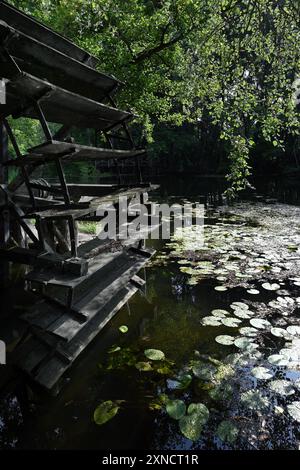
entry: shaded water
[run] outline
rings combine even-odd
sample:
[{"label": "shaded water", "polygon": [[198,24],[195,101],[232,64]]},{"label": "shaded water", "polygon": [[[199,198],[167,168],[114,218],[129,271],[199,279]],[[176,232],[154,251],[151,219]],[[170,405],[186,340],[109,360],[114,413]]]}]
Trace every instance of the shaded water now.
[{"label": "shaded water", "polygon": [[[244,288],[236,287],[223,292],[214,291],[214,287],[220,283],[211,276],[194,285],[189,285],[189,276],[181,270],[175,258],[169,256],[169,249],[163,241],[148,241],[158,250],[154,265],[147,267],[144,274],[147,281],[144,292],[134,296],[128,307],[124,307],[90,346],[87,351],[65,379],[65,386],[59,397],[51,398],[38,394],[33,395],[29,410],[25,414],[17,398],[13,394],[2,402],[0,413],[0,446],[30,449],[129,449],[250,448],[285,448],[294,449],[298,447],[299,434],[298,425],[286,412],[287,405],[300,398],[297,389],[289,396],[269,394],[267,386],[268,381],[257,379],[250,373],[254,365],[258,365],[253,357],[238,367],[232,367],[224,359],[231,353],[237,353],[237,347],[218,344],[215,340],[216,335],[237,335],[237,328],[203,326],[200,321],[214,309],[228,309],[234,301],[250,302],[254,299]],[[194,442],[184,437],[179,428],[178,422],[169,417],[162,402],[161,394],[166,394],[172,399],[182,399],[186,404],[202,402],[206,405],[210,413],[209,421],[204,425],[200,438]],[[192,201],[219,203],[220,185],[212,181],[172,180],[161,187],[158,199],[175,202],[187,198]],[[97,426],[92,419],[96,407],[105,400],[124,400],[118,413],[112,420],[101,426]],[[194,375],[191,368],[195,361],[220,370],[223,375],[219,380],[217,388],[221,395],[218,399],[211,392],[210,380],[204,380]],[[270,400],[271,406],[265,410],[253,410],[241,405],[240,395],[250,389],[259,389]],[[136,367],[137,362],[146,361],[143,351],[149,348],[161,349],[167,358],[162,367],[153,363],[154,371],[140,372]],[[224,442],[218,436],[218,427],[223,420],[230,420],[238,430],[239,434],[234,443]],[[264,354],[271,354],[284,346],[284,339],[264,336],[259,350]],[[297,370],[289,371],[281,367],[273,367],[272,372],[276,379],[288,378],[297,379]],[[264,303],[277,298],[276,292],[260,290],[254,301]],[[191,374],[192,380],[186,389],[179,389],[178,380],[182,374]],[[122,334],[119,330],[120,325],[128,325],[128,333]],[[300,287],[294,286],[294,296],[300,296]],[[120,351],[110,352],[113,345],[120,347]],[[232,387],[228,397],[226,384]],[[291,287],[286,282],[281,289]]]}]

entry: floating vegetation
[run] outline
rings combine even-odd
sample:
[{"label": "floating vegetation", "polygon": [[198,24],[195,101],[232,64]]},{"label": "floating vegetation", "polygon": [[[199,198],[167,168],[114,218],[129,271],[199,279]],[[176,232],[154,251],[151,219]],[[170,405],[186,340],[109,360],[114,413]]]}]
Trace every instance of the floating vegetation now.
[{"label": "floating vegetation", "polygon": [[300,423],[300,401],[295,401],[292,403],[287,405],[287,410],[289,414],[293,419],[299,423]]},{"label": "floating vegetation", "polygon": [[140,371],[143,372],[147,372],[153,370],[152,367],[152,365],[148,362],[141,362],[143,361],[135,363],[135,367]]},{"label": "floating vegetation", "polygon": [[146,349],[144,352],[145,356],[149,359],[153,361],[161,361],[165,359],[165,355],[161,350],[153,349]]},{"label": "floating vegetation", "polygon": [[221,309],[216,309],[212,311],[211,314],[216,317],[220,318],[224,318],[230,313],[227,310]]},{"label": "floating vegetation", "polygon": [[227,291],[227,287],[225,286],[217,286],[213,288],[215,289],[214,290],[221,292]]},{"label": "floating vegetation", "polygon": [[259,329],[265,329],[270,327],[271,325],[271,324],[268,320],[257,318],[253,318],[255,319],[250,319],[250,321],[249,321],[252,326]]},{"label": "floating vegetation", "polygon": [[279,354],[275,354],[268,357],[268,362],[273,365],[280,366],[285,366],[287,365],[289,361],[283,355]]},{"label": "floating vegetation", "polygon": [[223,345],[232,345],[234,343],[235,339],[233,336],[227,335],[220,335],[215,338],[215,340],[216,342]]},{"label": "floating vegetation", "polygon": [[262,380],[267,380],[273,377],[274,373],[265,367],[256,367],[251,370],[251,374],[256,378]]},{"label": "floating vegetation", "polygon": [[260,294],[260,291],[256,289],[248,289],[247,292],[248,293],[252,295],[256,295]]},{"label": "floating vegetation", "polygon": [[234,327],[234,328],[238,327],[241,322],[241,320],[237,318],[232,317],[228,317],[230,318],[221,319],[221,323],[225,326],[230,327]]},{"label": "floating vegetation", "polygon": [[270,402],[267,397],[263,396],[261,392],[255,389],[253,389],[242,393],[240,399],[242,404],[248,408],[255,411],[260,411],[264,410],[268,408],[270,404]]},{"label": "floating vegetation", "polygon": [[128,332],[128,327],[126,325],[122,325],[119,327],[119,331],[124,334]]},{"label": "floating vegetation", "polygon": [[186,412],[186,407],[185,403],[181,400],[177,399],[173,400],[168,400],[167,404],[166,405],[166,410],[169,416],[174,419],[178,420],[184,416]]},{"label": "floating vegetation", "polygon": [[111,420],[118,412],[120,407],[120,403],[122,403],[122,401],[113,401],[110,400],[103,402],[95,409],[94,414],[94,422],[98,425],[102,425]]},{"label": "floating vegetation", "polygon": [[280,289],[280,285],[276,283],[263,283],[262,286],[265,290],[274,291]]},{"label": "floating vegetation", "polygon": [[208,316],[203,318],[202,318],[201,322],[203,326],[220,326],[221,324],[221,319],[217,317],[213,316]]},{"label": "floating vegetation", "polygon": [[200,403],[193,403],[189,405],[187,411],[187,415],[182,417],[179,422],[179,426],[182,433],[185,437],[193,441],[198,440],[202,432],[204,426],[207,422],[209,418],[209,410],[204,404]]},{"label": "floating vegetation", "polygon": [[239,432],[238,428],[230,421],[226,420],[227,421],[222,421],[219,425],[217,429],[217,436],[224,442],[228,442],[229,444],[233,444],[236,440],[238,436]]},{"label": "floating vegetation", "polygon": [[256,337],[259,333],[259,332],[256,328],[252,327],[241,327],[239,330],[240,334],[247,337]]},{"label": "floating vegetation", "polygon": [[290,381],[284,380],[275,380],[269,383],[269,388],[278,395],[285,396],[291,395],[295,393],[295,391]]}]

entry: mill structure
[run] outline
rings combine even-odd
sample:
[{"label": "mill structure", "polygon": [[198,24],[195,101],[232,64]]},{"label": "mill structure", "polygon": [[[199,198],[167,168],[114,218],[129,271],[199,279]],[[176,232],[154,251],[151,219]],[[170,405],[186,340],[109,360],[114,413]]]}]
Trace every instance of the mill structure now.
[{"label": "mill structure", "polygon": [[[121,240],[118,235],[123,227],[118,227],[115,239],[91,238],[84,242],[78,239],[78,224],[83,221],[102,221],[104,212],[113,208],[117,214],[121,211],[119,198],[147,204],[147,193],[156,187],[142,180],[141,163],[146,151],[136,147],[129,126],[135,116],[130,112],[118,109],[116,103],[117,91],[123,84],[113,76],[101,73],[98,60],[93,56],[53,30],[2,0],[0,6],[0,76],[1,84],[0,117],[0,249],[1,263],[14,262],[28,266],[25,279],[27,288],[37,293],[37,301],[22,317],[28,328],[26,336],[17,350],[14,359],[16,366],[42,387],[52,390],[79,355],[116,313],[145,282],[137,274],[153,254],[154,250],[146,248],[142,238]],[[65,172],[66,165],[75,162],[86,163],[107,161],[115,173],[115,182],[111,184],[93,184],[69,182]],[[43,139],[38,145],[34,143],[24,152],[12,125],[20,118],[34,119],[40,123]],[[123,160],[132,161],[136,179],[127,185],[122,171]],[[83,145],[71,135],[75,128],[78,134],[86,131],[93,136],[93,145]],[[43,177],[49,165],[56,174],[52,183]],[[9,173],[15,177],[8,178]]]}]

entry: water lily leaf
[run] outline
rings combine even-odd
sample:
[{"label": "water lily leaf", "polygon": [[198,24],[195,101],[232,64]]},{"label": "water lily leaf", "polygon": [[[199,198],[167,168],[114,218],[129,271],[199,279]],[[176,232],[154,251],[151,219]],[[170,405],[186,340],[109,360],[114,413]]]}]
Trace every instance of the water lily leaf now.
[{"label": "water lily leaf", "polygon": [[235,309],[234,311],[234,315],[237,317],[244,319],[249,319],[253,313],[248,310],[244,309]]},{"label": "water lily leaf", "polygon": [[272,327],[271,330],[271,334],[277,337],[285,337],[287,333],[287,331],[285,329],[276,327]]},{"label": "water lily leaf", "polygon": [[266,290],[274,291],[280,289],[280,285],[276,283],[271,283],[267,282],[262,284],[262,287]]},{"label": "water lily leaf", "polygon": [[283,355],[277,354],[275,354],[268,357],[268,362],[273,365],[280,366],[285,366],[287,365],[289,361]]},{"label": "water lily leaf", "polygon": [[258,379],[263,380],[267,380],[273,377],[274,374],[268,369],[264,367],[255,367],[251,370],[251,374]]},{"label": "water lily leaf", "polygon": [[221,319],[221,323],[226,326],[229,327],[238,327],[238,326],[241,322],[241,320],[237,318],[232,317],[228,317],[230,318]]},{"label": "water lily leaf", "polygon": [[204,326],[220,326],[221,324],[221,322],[219,318],[212,316],[207,316],[202,318],[201,323]]},{"label": "water lily leaf", "polygon": [[300,337],[300,326],[294,325],[292,325],[287,327],[287,331],[290,335],[295,336],[296,336]]},{"label": "water lily leaf", "polygon": [[261,292],[259,290],[255,289],[248,289],[247,292],[248,293],[252,295],[257,295]]},{"label": "water lily leaf", "polygon": [[117,346],[112,346],[108,351],[109,355],[110,354],[117,352],[121,350],[121,347]]},{"label": "water lily leaf", "polygon": [[227,421],[222,421],[219,425],[217,429],[217,434],[220,439],[224,442],[229,442],[227,443],[233,444],[236,440],[238,436],[239,432],[238,428],[230,421],[226,420]]},{"label": "water lily leaf", "polygon": [[165,359],[165,355],[161,350],[153,349],[146,349],[144,352],[145,356],[149,359],[154,361],[158,361],[163,360]]},{"label": "water lily leaf", "polygon": [[119,331],[124,334],[128,332],[128,327],[126,325],[122,325],[119,327]]},{"label": "water lily leaf", "polygon": [[279,354],[289,361],[295,361],[297,362],[299,358],[299,350],[297,346],[294,347],[296,348],[284,348],[279,351]]},{"label": "water lily leaf", "polygon": [[243,337],[242,338],[238,338],[234,341],[234,345],[239,348],[242,349],[247,349],[253,344],[251,339]]},{"label": "water lily leaf", "polygon": [[144,362],[140,361],[142,362],[137,362],[135,365],[136,368],[140,371],[145,372],[153,370],[152,367],[152,365],[148,362]]},{"label": "water lily leaf", "polygon": [[270,404],[270,402],[267,397],[265,397],[257,390],[253,389],[242,393],[241,396],[241,403],[248,408],[252,410],[259,411],[267,409]]},{"label": "water lily leaf", "polygon": [[95,409],[94,414],[94,420],[97,425],[101,425],[104,424],[110,420],[117,414],[119,409],[119,405],[115,402],[109,400],[102,403]]},{"label": "water lily leaf", "polygon": [[177,399],[175,400],[170,400],[168,401],[166,406],[166,410],[170,417],[176,420],[178,420],[184,416],[186,411],[186,406],[184,402],[181,400]]},{"label": "water lily leaf", "polygon": [[221,292],[229,290],[226,288],[228,287],[222,286],[218,286],[214,287],[214,290]]},{"label": "water lily leaf", "polygon": [[255,319],[250,319],[249,321],[252,326],[259,329],[265,329],[271,326],[271,324],[268,320],[257,318],[253,318]]},{"label": "water lily leaf", "polygon": [[223,345],[232,345],[234,342],[235,338],[233,336],[227,335],[220,335],[215,338],[215,340],[216,342]]},{"label": "water lily leaf", "polygon": [[249,307],[246,303],[235,301],[237,302],[233,302],[230,306],[233,310],[239,309],[243,309],[248,310],[249,308]]},{"label": "water lily leaf", "polygon": [[286,380],[274,380],[268,384],[270,389],[274,392],[282,396],[288,396],[294,394],[295,392],[291,382]]},{"label": "water lily leaf", "polygon": [[192,364],[192,370],[195,376],[200,379],[208,381],[212,380],[214,375],[215,374],[217,369],[212,365],[208,364],[208,365],[200,361],[193,361]]},{"label": "water lily leaf", "polygon": [[225,318],[229,313],[228,311],[221,309],[216,309],[212,311],[211,314],[216,317],[221,318]]},{"label": "water lily leaf", "polygon": [[240,333],[245,336],[250,337],[256,337],[258,334],[258,330],[256,328],[250,327],[241,327],[239,330]]},{"label": "water lily leaf", "polygon": [[288,405],[287,406],[287,410],[290,416],[296,421],[300,423],[300,401],[295,401]]},{"label": "water lily leaf", "polygon": [[205,405],[200,403],[194,404],[193,403],[188,406],[187,415],[182,417],[179,422],[179,426],[182,433],[185,437],[195,442],[200,436],[204,425],[208,421],[209,415],[209,411]]},{"label": "water lily leaf", "polygon": [[221,401],[228,402],[231,400],[233,393],[233,388],[229,383],[225,383],[223,382],[219,384],[218,384],[208,392],[210,397],[214,400],[217,401]]},{"label": "water lily leaf", "polygon": [[192,381],[192,376],[189,374],[183,374],[179,376],[175,382],[176,382],[176,384],[174,388],[178,390],[183,390],[187,389]]}]

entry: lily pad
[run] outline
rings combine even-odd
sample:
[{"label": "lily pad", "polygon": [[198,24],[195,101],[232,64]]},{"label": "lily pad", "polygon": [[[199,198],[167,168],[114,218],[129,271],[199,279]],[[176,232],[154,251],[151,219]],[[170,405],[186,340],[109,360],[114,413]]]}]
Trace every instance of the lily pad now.
[{"label": "lily pad", "polygon": [[300,337],[300,326],[296,325],[292,325],[287,327],[287,331],[290,335]]},{"label": "lily pad", "polygon": [[263,367],[256,367],[251,370],[251,374],[256,378],[262,380],[267,380],[273,377],[274,374],[267,368]]},{"label": "lily pad", "polygon": [[229,327],[238,327],[238,326],[241,322],[241,320],[237,318],[232,317],[228,317],[230,318],[221,319],[221,323],[226,326]]},{"label": "lily pad", "polygon": [[248,289],[247,292],[248,293],[252,295],[257,295],[261,292],[259,290],[255,289]]},{"label": "lily pad", "polygon": [[285,366],[287,365],[289,361],[283,355],[277,354],[275,354],[268,357],[268,362],[273,365],[280,366]]},{"label": "lily pad", "polygon": [[177,399],[175,400],[170,400],[167,402],[166,409],[167,412],[170,417],[176,420],[178,420],[184,416],[186,411],[186,406],[184,402],[181,400]]},{"label": "lily pad", "polygon": [[152,367],[152,366],[149,362],[145,362],[141,361],[136,363],[135,366],[139,371],[143,372],[147,372],[153,370]]},{"label": "lily pad", "polygon": [[253,344],[251,340],[248,338],[241,337],[243,338],[238,338],[234,341],[234,345],[239,348],[242,349],[247,349]]},{"label": "lily pad", "polygon": [[259,333],[257,329],[252,327],[241,327],[239,330],[239,331],[243,336],[252,337],[256,337],[258,334]]},{"label": "lily pad", "polygon": [[287,406],[287,410],[290,416],[296,421],[300,423],[300,401],[295,401],[288,405]]},{"label": "lily pad", "polygon": [[179,422],[179,426],[182,433],[185,437],[195,442],[200,436],[204,425],[208,421],[209,415],[209,411],[205,405],[200,403],[195,404],[190,404],[187,411],[187,415],[182,417]]},{"label": "lily pad", "polygon": [[226,420],[227,421],[222,421],[219,425],[217,429],[217,434],[220,439],[224,442],[229,442],[227,443],[233,444],[236,440],[238,436],[239,432],[238,428],[230,421]]},{"label": "lily pad", "polygon": [[187,389],[192,381],[192,376],[189,374],[183,374],[179,376],[176,381],[176,386],[174,387],[178,390],[183,390]]},{"label": "lily pad", "polygon": [[252,318],[254,319],[250,319],[250,321],[249,321],[252,326],[259,329],[265,329],[271,326],[271,324],[268,320],[257,318]]},{"label": "lily pad", "polygon": [[154,361],[158,361],[163,360],[165,359],[165,355],[161,350],[153,349],[146,349],[144,352],[145,356],[149,359]]},{"label": "lily pad", "polygon": [[221,309],[216,309],[212,311],[211,314],[216,317],[221,318],[225,318],[229,313],[228,311]]},{"label": "lily pad", "polygon": [[95,409],[94,414],[94,420],[97,425],[101,425],[104,424],[110,420],[117,414],[119,409],[119,405],[115,402],[109,400],[102,403]]},{"label": "lily pad", "polygon": [[277,337],[285,337],[287,333],[287,331],[285,329],[276,327],[272,327],[271,330],[271,334]]},{"label": "lily pad", "polygon": [[248,310],[249,308],[249,306],[245,303],[237,301],[235,302],[233,302],[230,306],[233,310],[240,309]]},{"label": "lily pad", "polygon": [[291,382],[286,380],[275,380],[269,383],[269,387],[271,390],[279,395],[284,396],[288,396],[294,394],[295,392]]},{"label": "lily pad", "polygon": [[248,319],[251,318],[251,313],[249,310],[243,309],[235,309],[234,311],[234,315],[237,317],[244,319]]},{"label": "lily pad", "polygon": [[263,283],[262,286],[265,290],[274,291],[280,289],[280,285],[276,283],[272,283],[266,282],[267,283]]},{"label": "lily pad", "polygon": [[235,338],[233,336],[227,335],[220,335],[215,338],[215,340],[216,342],[223,345],[232,345],[234,342]]},{"label": "lily pad", "polygon": [[215,289],[214,290],[221,292],[227,291],[228,290],[226,286],[217,286],[213,288]]},{"label": "lily pad", "polygon": [[228,402],[231,400],[233,393],[233,387],[228,383],[220,382],[222,383],[218,384],[208,392],[209,395],[213,400],[223,402]]},{"label": "lily pad", "polygon": [[221,319],[218,318],[214,316],[207,316],[202,318],[201,322],[203,326],[220,326],[221,324]]},{"label": "lily pad", "polygon": [[208,364],[208,365],[203,363],[200,361],[193,361],[192,366],[192,370],[195,376],[200,379],[210,381],[213,379],[214,373],[215,375],[217,368],[212,365]]},{"label": "lily pad", "polygon": [[126,325],[122,325],[119,327],[119,331],[124,334],[128,332],[128,327]]},{"label": "lily pad", "polygon": [[267,397],[265,397],[257,390],[253,389],[242,393],[241,396],[241,403],[248,408],[255,411],[259,411],[267,409],[269,407],[270,403]]}]

